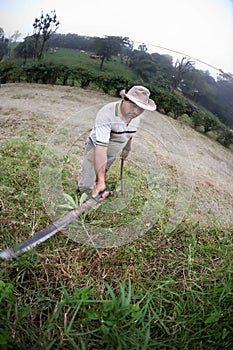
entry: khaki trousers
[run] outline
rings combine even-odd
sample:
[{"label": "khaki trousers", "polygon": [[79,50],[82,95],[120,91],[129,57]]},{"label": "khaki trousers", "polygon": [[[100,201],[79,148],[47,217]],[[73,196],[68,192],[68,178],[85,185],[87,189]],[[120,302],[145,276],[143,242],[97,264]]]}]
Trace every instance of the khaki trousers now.
[{"label": "khaki trousers", "polygon": [[[90,193],[93,189],[96,183],[96,175],[94,167],[94,151],[96,146],[95,145],[90,137],[88,137],[86,141],[84,155],[82,165],[82,173],[81,178],[78,183],[78,187],[81,193],[82,192]],[[110,167],[116,158],[118,154],[123,148],[125,144],[126,143],[112,142],[110,141],[108,146],[107,153],[107,167],[106,171],[108,171]]]}]

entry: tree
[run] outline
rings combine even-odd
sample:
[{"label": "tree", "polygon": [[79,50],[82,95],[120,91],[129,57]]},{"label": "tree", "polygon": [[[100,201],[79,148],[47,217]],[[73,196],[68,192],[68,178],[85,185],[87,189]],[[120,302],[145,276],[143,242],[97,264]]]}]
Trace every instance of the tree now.
[{"label": "tree", "polygon": [[147,82],[149,82],[153,80],[155,76],[156,72],[156,65],[152,57],[148,52],[142,51],[134,50],[131,55],[130,59],[130,63],[129,65],[132,70],[142,79]]},{"label": "tree", "polygon": [[122,37],[124,38],[119,37],[120,45],[121,49],[120,53],[121,61],[122,65],[123,63],[127,63],[130,55],[133,50],[134,43],[127,37]]},{"label": "tree", "polygon": [[66,34],[62,34],[54,33],[52,37],[48,40],[47,44],[51,47],[57,47],[75,49],[87,51],[89,51],[93,50],[93,43],[94,39],[91,37],[85,36],[81,36],[77,34],[72,34],[70,33]]},{"label": "tree", "polygon": [[107,37],[103,38],[96,37],[93,44],[95,48],[96,55],[100,57],[101,61],[100,65],[100,69],[102,70],[104,61],[110,59],[113,55],[117,55],[121,52],[121,48],[122,38],[113,36],[105,36]]},{"label": "tree", "polygon": [[162,55],[158,53],[152,53],[151,56],[156,67],[156,73],[154,77],[154,81],[156,84],[158,86],[169,90],[170,86],[171,77],[173,74],[173,60],[172,56],[168,55]]},{"label": "tree", "polygon": [[47,14],[44,16],[42,11],[41,16],[39,19],[36,18],[33,24],[34,31],[33,32],[33,36],[35,41],[34,52],[34,59],[41,60],[45,46],[46,43],[49,39],[56,31],[58,28],[60,23],[59,22],[56,15],[55,11],[51,11],[51,14]]},{"label": "tree", "polygon": [[193,67],[195,63],[194,61],[190,61],[188,58],[184,57],[183,57],[181,61],[177,60],[175,65],[174,67],[171,84],[171,90],[174,91],[180,84],[184,78],[187,72],[188,72],[193,69]]},{"label": "tree", "polygon": [[216,97],[217,95],[216,102],[216,107],[215,112],[218,117],[227,125],[231,128],[233,129],[233,75],[228,74],[228,76],[226,75],[219,78],[216,84]]},{"label": "tree", "polygon": [[17,39],[21,37],[21,32],[20,34],[19,30],[17,30],[10,36],[10,40],[11,44],[13,41],[14,43],[18,40]]},{"label": "tree", "polygon": [[9,43],[9,39],[5,37],[4,31],[1,27],[0,30],[0,61],[2,60],[5,54],[7,54],[8,50]]},{"label": "tree", "polygon": [[20,57],[24,59],[24,65],[26,62],[27,58],[33,58],[34,56],[34,40],[33,36],[29,36],[25,37],[23,42],[21,42],[14,48],[14,52],[16,57]]},{"label": "tree", "polygon": [[147,52],[147,50],[148,50],[146,45],[143,43],[138,46],[138,51]]}]

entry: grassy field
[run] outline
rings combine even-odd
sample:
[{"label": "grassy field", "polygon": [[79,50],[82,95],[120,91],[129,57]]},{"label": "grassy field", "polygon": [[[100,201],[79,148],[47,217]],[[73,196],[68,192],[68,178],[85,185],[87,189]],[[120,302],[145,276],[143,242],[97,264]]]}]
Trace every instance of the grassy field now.
[{"label": "grassy field", "polygon": [[[169,214],[164,208],[156,223],[136,239],[124,245],[110,248],[92,248],[78,242],[61,232],[29,252],[13,260],[0,262],[0,348],[22,350],[76,349],[81,350],[168,350],[216,350],[233,348],[233,256],[232,227],[224,230],[219,222],[203,226],[198,220],[182,221],[172,233],[166,230]],[[68,87],[19,84],[15,90],[11,83],[7,88],[2,87],[2,103],[0,114],[2,123],[0,148],[1,152],[0,172],[1,176],[0,193],[0,215],[1,249],[4,249],[33,235],[50,224],[51,220],[43,204],[39,183],[41,164],[48,139],[59,126],[61,130],[65,119],[67,123],[71,114],[80,118],[82,137],[78,137],[74,158],[70,156],[61,158],[63,167],[62,178],[65,193],[70,196],[70,209],[82,199],[74,195],[74,185],[77,181],[76,165],[77,151],[85,140],[84,131],[89,129],[89,122],[81,121],[81,112],[77,114],[77,108],[84,110],[88,105],[107,101],[105,94]],[[125,166],[125,178],[130,180],[135,193],[128,206],[116,213],[94,212],[83,216],[82,220],[98,227],[125,225],[137,216],[146,198],[146,183],[143,171],[135,167]],[[218,160],[217,155],[223,148],[218,144],[207,142],[208,138],[196,137],[195,142],[190,143],[195,149],[194,153],[201,149],[195,159],[201,158],[198,171],[207,158],[201,157],[201,153],[213,153],[213,159]],[[108,187],[114,190],[119,173],[119,163],[108,173]],[[217,165],[225,169],[225,176],[230,175],[230,155],[224,163],[209,163],[216,171]],[[209,166],[203,175],[206,182],[208,172],[216,179],[216,175]],[[173,131],[160,130],[172,142]],[[211,193],[207,191],[205,195],[214,196],[215,187],[210,183]],[[205,191],[199,178],[198,186],[200,193]],[[189,130],[186,139],[195,131]],[[226,202],[217,201],[219,206]],[[198,204],[205,207],[206,202]],[[162,146],[169,146],[161,141]]]},{"label": "grassy field", "polygon": [[103,68],[104,69],[100,70],[100,59],[91,59],[89,53],[83,53],[78,50],[58,48],[54,54],[47,52],[43,60],[45,62],[52,62],[58,64],[66,65],[70,67],[77,67],[87,69],[92,72],[95,73],[110,75],[122,76],[129,79],[137,80],[136,74],[132,72],[132,70],[124,64],[124,65],[120,63],[120,58],[115,56],[113,60],[104,61]]},{"label": "grassy field", "polygon": [[[61,233],[52,238],[32,251],[12,261],[1,261],[0,296],[1,300],[0,343],[2,349],[172,349],[231,349],[233,344],[233,280],[232,275],[233,247],[230,231],[223,231],[216,226],[200,228],[198,224],[186,225],[182,224],[171,234],[164,231],[166,215],[147,233],[128,246],[108,249],[90,249],[75,244]],[[4,218],[1,222],[1,230],[5,244],[10,245],[48,225],[49,221],[42,204],[38,186],[38,175],[40,160],[44,147],[31,142],[14,139],[3,143],[1,147],[1,169],[3,187],[1,185],[1,213]],[[69,168],[65,168],[63,176],[69,193],[70,175]],[[139,178],[137,185],[141,186]]]}]

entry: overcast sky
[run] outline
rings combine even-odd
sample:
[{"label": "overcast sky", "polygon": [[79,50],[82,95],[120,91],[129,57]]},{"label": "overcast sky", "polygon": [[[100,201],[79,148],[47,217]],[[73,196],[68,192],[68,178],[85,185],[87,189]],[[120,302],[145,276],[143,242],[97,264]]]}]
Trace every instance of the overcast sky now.
[{"label": "overcast sky", "polygon": [[[115,1],[105,0],[0,0],[0,24],[7,37],[17,30],[22,34],[22,38],[28,34],[32,34],[34,19],[39,17],[43,9],[44,15],[54,9],[60,22],[58,33],[73,33],[90,36],[103,36],[107,35],[126,36],[135,42],[135,48],[142,42],[146,44],[150,52],[168,53],[175,57],[172,52],[158,49],[161,47],[180,52],[204,62],[223,71],[233,73],[233,0],[146,0],[142,1],[130,0],[125,1],[119,0]],[[208,69],[208,66],[203,66],[203,69]]]}]

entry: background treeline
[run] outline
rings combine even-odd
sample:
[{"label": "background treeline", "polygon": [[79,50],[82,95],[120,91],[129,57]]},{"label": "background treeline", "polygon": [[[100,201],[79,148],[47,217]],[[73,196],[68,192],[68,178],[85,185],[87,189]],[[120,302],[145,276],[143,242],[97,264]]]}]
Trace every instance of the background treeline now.
[{"label": "background treeline", "polygon": [[[197,103],[201,104],[215,114],[221,120],[233,129],[233,75],[219,74],[217,81],[206,71],[195,69],[191,62],[190,66],[185,68],[188,60],[181,62],[176,62],[175,67],[173,64],[173,57],[169,55],[161,55],[157,53],[148,54],[146,45],[139,45],[138,50],[133,49],[134,45],[129,38],[122,38],[124,42],[119,45],[119,53],[122,58],[122,62],[126,64],[142,78],[146,82],[153,82],[157,86],[169,89],[171,86],[180,88],[184,96],[191,98]],[[92,52],[99,52],[99,45],[98,38],[82,36],[75,34],[54,34],[49,40],[49,47],[55,47],[77,49]],[[119,37],[110,37],[117,39]]]},{"label": "background treeline", "polygon": [[[9,58],[3,59],[0,66],[0,73],[1,83],[22,81],[47,84],[75,85],[84,88],[91,88],[100,89],[107,93],[117,96],[122,88],[128,88],[134,84],[143,84],[151,90],[152,96],[157,102],[158,110],[171,115],[175,118],[185,114],[191,119],[187,118],[193,127],[205,133],[212,133],[217,140],[225,146],[233,145],[233,134],[231,130],[233,126],[233,75],[220,72],[216,80],[211,76],[208,70],[204,71],[195,68],[195,62],[185,57],[174,62],[172,55],[162,55],[158,53],[149,54],[145,44],[140,44],[136,50],[133,43],[129,38],[106,36],[105,38],[81,36],[74,34],[59,34],[53,33],[44,44],[44,55],[35,56],[35,35],[26,37],[23,42],[19,43],[12,49],[8,53]],[[115,71],[109,72],[109,61],[115,65]],[[72,52],[75,56],[72,63],[68,59]],[[56,58],[60,55],[60,61]]]}]

